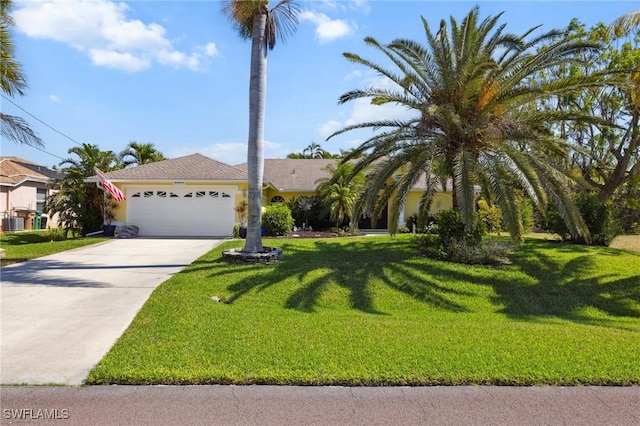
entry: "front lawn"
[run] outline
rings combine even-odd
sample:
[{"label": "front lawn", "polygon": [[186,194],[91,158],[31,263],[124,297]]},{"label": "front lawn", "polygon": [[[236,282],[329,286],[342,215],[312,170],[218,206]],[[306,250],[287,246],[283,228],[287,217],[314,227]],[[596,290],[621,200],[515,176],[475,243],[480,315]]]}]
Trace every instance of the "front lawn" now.
[{"label": "front lawn", "polygon": [[[457,265],[419,257],[409,245],[409,235],[389,236],[315,240],[265,240],[266,245],[283,246],[286,260],[267,266],[231,265],[221,261],[221,250],[240,245],[233,241],[207,254],[157,288],[131,325],[103,360],[91,371],[87,383],[154,384],[256,383],[263,384],[362,385],[509,384],[517,385],[640,384],[640,254],[605,248],[577,246],[530,239],[513,255],[513,265],[498,267]],[[211,296],[219,296],[229,303],[214,302]]]},{"label": "front lawn", "polygon": [[72,238],[60,241],[51,241],[52,232],[48,231],[41,231],[4,233],[0,235],[0,248],[5,249],[5,257],[0,261],[2,266],[48,255],[108,240],[109,238],[102,237],[80,238]]}]

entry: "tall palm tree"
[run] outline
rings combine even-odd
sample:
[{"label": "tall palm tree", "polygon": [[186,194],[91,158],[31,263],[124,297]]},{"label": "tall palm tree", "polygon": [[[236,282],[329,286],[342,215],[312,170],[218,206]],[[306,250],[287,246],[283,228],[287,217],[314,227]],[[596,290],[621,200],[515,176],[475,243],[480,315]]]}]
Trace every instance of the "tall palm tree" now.
[{"label": "tall palm tree", "polygon": [[[2,0],[0,3],[0,88],[4,94],[12,98],[16,96],[22,96],[27,86],[27,81],[25,75],[23,74],[21,64],[15,60],[14,53],[14,45],[10,29],[15,24],[9,13],[12,7],[12,0]],[[44,146],[43,142],[33,130],[29,127],[27,122],[19,117],[5,114],[0,112],[0,135],[8,140],[27,145],[40,147]]]},{"label": "tall palm tree", "polygon": [[145,143],[141,144],[134,141],[131,141],[123,151],[118,154],[118,158],[122,166],[126,168],[159,161],[165,160],[164,155],[155,148],[153,143]]},{"label": "tall palm tree", "polygon": [[[519,185],[538,207],[543,207],[549,200],[555,203],[573,235],[584,236],[589,232],[570,196],[572,179],[562,165],[566,151],[562,142],[553,138],[549,124],[558,120],[585,119],[571,112],[538,111],[533,105],[551,95],[565,93],[590,84],[599,84],[599,76],[560,80],[534,78],[549,68],[575,60],[576,53],[598,47],[576,38],[562,37],[558,30],[536,35],[538,27],[531,28],[520,36],[504,32],[505,24],[498,25],[499,15],[479,21],[479,10],[476,5],[459,24],[452,16],[449,25],[443,19],[434,35],[426,20],[422,18],[427,45],[401,38],[384,46],[372,38],[365,38],[365,43],[379,51],[396,66],[390,70],[351,52],[343,54],[349,61],[369,67],[396,84],[394,88],[374,88],[350,91],[339,98],[340,104],[365,97],[375,105],[400,104],[415,113],[411,119],[372,121],[349,126],[333,134],[330,138],[348,131],[365,128],[382,129],[348,155],[344,161],[365,153],[353,171],[373,167],[367,178],[367,186],[358,208],[378,209],[389,201],[391,233],[396,232],[399,214],[409,190],[421,179],[426,179],[427,187],[420,205],[421,216],[426,214],[436,188],[437,176],[448,175],[453,181],[454,208],[459,211],[468,230],[474,229],[475,186],[479,184],[496,199],[514,241],[521,241],[523,232],[515,191]],[[547,42],[545,49],[535,50]]]},{"label": "tall palm tree", "polygon": [[51,214],[59,213],[59,220],[65,229],[84,234],[100,229],[102,225],[106,206],[104,192],[94,183],[85,182],[86,177],[95,176],[95,169],[97,168],[103,171],[112,171],[117,164],[117,156],[111,151],[101,151],[97,145],[84,143],[80,146],[73,147],[67,151],[73,156],[59,163],[59,170],[63,173],[63,177],[51,183],[60,190],[48,198],[44,209]]},{"label": "tall palm tree", "polygon": [[283,41],[294,30],[297,23],[298,6],[293,0],[280,0],[273,8],[269,8],[269,0],[226,0],[223,11],[231,18],[238,33],[243,39],[252,39],[249,97],[249,128],[247,157],[249,190],[248,199],[249,205],[248,212],[247,235],[243,252],[255,253],[263,251],[261,233],[262,194],[264,163],[264,125],[266,98],[267,56],[267,50],[271,50],[275,47],[277,38]]},{"label": "tall palm tree", "polygon": [[611,23],[609,27],[609,31],[615,36],[630,31],[631,29],[640,25],[640,10],[636,10],[623,15],[619,17]]},{"label": "tall palm tree", "polygon": [[335,226],[340,226],[347,217],[351,219],[351,226],[357,226],[357,216],[353,216],[358,198],[359,199],[364,182],[364,177],[363,173],[353,173],[355,167],[353,163],[343,163],[337,162],[337,165],[329,165],[324,169],[329,172],[332,177],[320,179],[318,183],[317,191],[320,197],[321,201],[329,211],[330,220],[335,221]]},{"label": "tall palm tree", "polygon": [[331,158],[331,154],[327,151],[323,149],[320,145],[314,142],[312,142],[303,150],[304,158],[316,159],[320,159]]}]

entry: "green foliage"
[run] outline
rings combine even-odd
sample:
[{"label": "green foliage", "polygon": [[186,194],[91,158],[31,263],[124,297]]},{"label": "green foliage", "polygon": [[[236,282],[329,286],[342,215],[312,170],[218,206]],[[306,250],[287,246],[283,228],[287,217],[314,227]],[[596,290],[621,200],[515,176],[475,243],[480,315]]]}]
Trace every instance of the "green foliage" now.
[{"label": "green foliage", "polygon": [[287,204],[290,209],[295,222],[295,225],[299,227],[310,227],[315,230],[321,230],[326,229],[332,226],[328,211],[322,204],[320,197],[316,196],[303,196],[292,197]]},{"label": "green foliage", "polygon": [[475,216],[476,226],[469,230],[465,225],[459,212],[452,210],[443,210],[436,215],[436,220],[438,232],[443,243],[447,244],[448,242],[455,241],[466,241],[469,245],[474,245],[479,243],[486,232],[480,217],[477,215]]},{"label": "green foliage", "polygon": [[621,187],[616,193],[612,202],[613,212],[615,219],[621,227],[623,232],[627,233],[640,234],[640,175],[635,180]]},{"label": "green foliage", "polygon": [[240,225],[236,225],[238,224],[234,225],[232,232],[233,237],[236,238],[240,238]]},{"label": "green foliage", "polygon": [[290,209],[284,204],[275,204],[266,207],[265,211],[262,216],[262,224],[266,230],[268,236],[279,236],[288,234],[293,229],[294,221]]},{"label": "green foliage", "polygon": [[328,209],[330,219],[339,227],[344,221],[353,217],[356,204],[361,195],[361,191],[365,181],[364,174],[356,171],[353,163],[342,163],[336,160],[336,166],[327,166],[326,170],[331,174],[331,178],[327,179],[321,179],[317,188],[318,193],[324,206]]},{"label": "green foliage", "polygon": [[532,232],[534,224],[534,209],[533,202],[528,198],[521,197],[518,201],[519,210],[524,232],[526,234]]},{"label": "green foliage", "polygon": [[162,153],[156,149],[153,143],[138,143],[132,140],[123,151],[118,154],[118,159],[123,167],[131,167],[161,161],[166,159]]},{"label": "green foliage", "polygon": [[51,215],[58,213],[61,226],[75,235],[80,234],[86,234],[101,229],[105,218],[109,218],[110,195],[106,195],[95,183],[90,183],[83,181],[87,178],[95,175],[95,167],[106,173],[118,165],[115,154],[110,151],[101,151],[98,146],[84,143],[82,146],[69,149],[69,154],[73,154],[76,158],[70,158],[61,162],[59,171],[64,174],[62,178],[52,180],[51,184],[59,190],[49,196],[43,209]]},{"label": "green foliage", "polygon": [[485,200],[481,199],[478,202],[478,213],[484,227],[487,232],[499,234],[502,229],[502,215],[500,209],[495,206],[489,206]]},{"label": "green foliage", "polygon": [[[580,193],[573,196],[581,214],[589,230],[592,244],[606,246],[612,241],[614,237],[620,233],[620,228],[613,216],[613,211],[611,202],[599,203],[597,193]],[[563,222],[554,206],[549,206],[546,216],[546,228],[547,230],[560,236],[563,241],[573,241],[584,245],[587,241],[583,238],[573,238],[569,233],[564,222]]]},{"label": "green foliage", "polygon": [[67,237],[67,231],[60,228],[49,228],[47,231],[47,238],[51,241],[62,241],[66,239]]}]

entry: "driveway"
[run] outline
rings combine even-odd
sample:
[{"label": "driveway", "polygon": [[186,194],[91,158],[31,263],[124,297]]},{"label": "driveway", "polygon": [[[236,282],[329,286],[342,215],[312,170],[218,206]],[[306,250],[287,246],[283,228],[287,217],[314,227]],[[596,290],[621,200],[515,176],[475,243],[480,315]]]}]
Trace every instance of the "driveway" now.
[{"label": "driveway", "polygon": [[222,242],[222,239],[152,239],[138,238],[114,240],[0,268],[0,384],[31,384],[60,383],[72,385],[81,384],[90,370],[106,353],[125,330],[156,287]]}]

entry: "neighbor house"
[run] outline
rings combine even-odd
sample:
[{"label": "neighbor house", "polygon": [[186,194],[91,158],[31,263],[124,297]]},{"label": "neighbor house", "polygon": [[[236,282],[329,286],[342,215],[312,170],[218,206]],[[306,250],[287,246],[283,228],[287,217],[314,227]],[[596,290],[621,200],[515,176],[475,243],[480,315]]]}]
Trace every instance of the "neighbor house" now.
[{"label": "neighbor house", "polygon": [[[236,208],[243,200],[247,200],[248,181],[246,164],[232,166],[199,154],[186,156],[105,173],[105,177],[125,193],[126,200],[117,204],[114,212],[115,224],[137,225],[142,236],[227,236],[241,219]],[[264,165],[263,206],[286,201],[296,196],[304,195],[315,196],[319,180],[331,177],[326,167],[336,163],[334,159],[266,159]],[[400,225],[404,225],[404,218],[417,212],[419,200],[425,188],[418,183],[407,198]],[[451,191],[441,191],[436,194],[432,207],[432,212],[452,208]],[[386,211],[377,228],[388,228]],[[97,182],[98,178],[94,177],[87,180]]]},{"label": "neighbor house", "polygon": [[[55,190],[49,183],[50,179],[61,177],[60,173],[48,168],[17,157],[0,157],[0,212],[3,230],[17,230],[53,227],[57,226],[56,218],[51,219],[42,211],[46,198]],[[37,224],[37,219],[42,217],[41,222]]]}]

